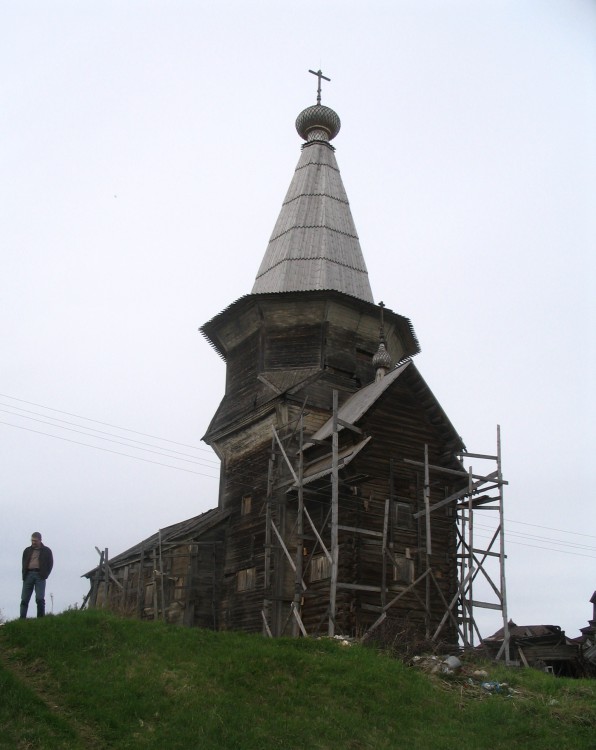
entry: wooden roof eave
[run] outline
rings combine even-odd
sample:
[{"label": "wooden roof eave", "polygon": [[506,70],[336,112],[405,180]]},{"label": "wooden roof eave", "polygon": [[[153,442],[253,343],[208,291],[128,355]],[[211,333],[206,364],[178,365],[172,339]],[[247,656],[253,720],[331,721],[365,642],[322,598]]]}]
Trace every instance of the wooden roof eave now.
[{"label": "wooden roof eave", "polygon": [[218,428],[211,433],[213,425],[217,423],[217,419],[219,415],[220,406],[213,417],[205,434],[201,439],[215,449],[214,445],[217,441],[229,436],[248,425],[254,422],[264,418],[269,414],[274,413],[279,396],[273,393],[271,398],[258,406],[246,411],[246,413],[239,417],[232,418],[230,422],[219,426]]},{"label": "wooden roof eave", "polygon": [[[332,455],[328,454],[327,455],[315,461],[305,472],[303,478],[303,485],[306,485],[328,476],[333,470],[332,463],[333,459]],[[368,444],[373,436],[368,436],[355,445],[347,446],[338,452],[338,471],[346,468],[351,462]],[[288,491],[298,489],[298,484],[294,483]]]},{"label": "wooden roof eave", "polygon": [[[170,546],[174,543],[179,544],[189,542],[206,533],[219,524],[225,522],[231,513],[229,509],[225,510],[214,508],[202,514],[161,529],[161,544]],[[158,531],[137,544],[108,560],[110,567],[118,567],[140,561],[141,550],[146,551],[158,546],[160,542],[160,532]],[[101,567],[98,565],[80,577],[91,577]]]},{"label": "wooden roof eave", "polygon": [[[347,293],[332,289],[322,289],[318,290],[302,290],[283,292],[272,292],[244,295],[233,302],[198,329],[210,345],[225,362],[227,354],[226,348],[218,333],[219,328],[231,317],[241,315],[250,305],[263,301],[280,300],[294,301],[301,298],[305,300],[322,298],[327,299],[347,300],[373,315],[378,315],[379,308],[375,303],[369,302]],[[407,356],[414,356],[420,352],[420,346],[412,323],[410,319],[385,306],[384,313],[385,325],[393,324],[399,333],[405,348]]]}]

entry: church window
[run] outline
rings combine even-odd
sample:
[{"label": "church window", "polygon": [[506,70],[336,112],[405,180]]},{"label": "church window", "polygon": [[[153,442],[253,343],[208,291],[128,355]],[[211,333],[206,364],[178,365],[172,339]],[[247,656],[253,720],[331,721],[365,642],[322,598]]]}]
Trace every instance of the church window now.
[{"label": "church window", "polygon": [[413,526],[412,508],[409,502],[394,501],[393,506],[393,514],[394,528],[410,530]]},{"label": "church window", "polygon": [[313,582],[323,580],[331,577],[331,564],[327,556],[323,554],[313,557],[310,567],[310,581]]},{"label": "church window", "polygon": [[409,557],[409,550],[406,550],[406,555],[400,555],[398,554],[394,555],[394,568],[393,566],[394,574],[394,582],[410,584],[414,581],[414,560]]},{"label": "church window", "polygon": [[242,497],[241,506],[241,515],[244,516],[250,514],[252,507],[252,494],[247,494]]},{"label": "church window", "polygon": [[295,325],[291,328],[291,340],[289,340],[287,326],[267,329],[266,345],[263,358],[263,369],[267,371],[284,369],[290,367],[294,369],[305,367],[320,367],[321,351],[321,323],[315,325],[311,324]]},{"label": "church window", "polygon": [[253,590],[256,585],[256,567],[252,567],[241,570],[237,572],[237,591],[242,591]]}]

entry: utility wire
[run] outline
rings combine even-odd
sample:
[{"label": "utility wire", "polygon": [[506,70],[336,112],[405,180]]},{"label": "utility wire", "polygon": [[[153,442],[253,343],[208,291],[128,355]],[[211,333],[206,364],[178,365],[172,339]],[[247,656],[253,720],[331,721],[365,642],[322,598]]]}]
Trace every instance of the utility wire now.
[{"label": "utility wire", "polygon": [[0,424],[4,424],[12,427],[61,440],[67,442],[76,444],[114,454],[125,456],[137,460],[162,466],[181,471],[215,479],[219,479],[217,476],[205,474],[181,467],[174,466],[160,462],[135,456],[106,448],[100,446],[96,446],[43,432],[22,426],[12,424],[0,420]]},{"label": "utility wire", "polygon": [[135,434],[160,440],[184,447],[207,451],[208,449],[199,446],[195,446],[171,440],[150,434],[93,419],[76,414],[60,410],[33,402],[28,401],[5,394],[0,394],[0,397],[17,401],[52,411],[69,416],[103,425]]},{"label": "utility wire", "polygon": [[[508,530],[505,534],[508,538],[512,536],[533,541],[541,542],[545,542],[588,550],[596,552],[596,547],[576,542],[560,540],[554,538]],[[486,530],[492,530],[492,527],[483,524],[475,523],[473,528],[480,528]]]},{"label": "utility wire", "polygon": [[[102,440],[138,450],[140,450],[154,454],[159,455],[188,463],[192,463],[196,465],[203,466],[198,460],[193,460],[185,458],[179,458],[175,456],[171,456],[166,453],[145,448],[141,448],[122,441],[104,437],[97,435],[90,435],[89,433],[69,427],[64,427],[59,425],[55,425],[51,422],[31,417],[25,417],[32,421],[83,435],[98,440]],[[21,416],[3,409],[0,409],[0,412],[8,413],[14,416]],[[51,436],[49,433],[41,433]],[[205,468],[212,468],[207,466]]]},{"label": "utility wire", "polygon": [[[508,541],[507,544],[511,544],[519,546],[529,547],[529,548],[546,550],[551,552],[555,552],[568,555],[585,557],[591,559],[596,559],[596,556],[592,555],[583,554],[583,553],[559,549],[551,547],[546,547],[523,543],[525,542],[513,541]],[[489,539],[491,537],[481,534],[477,534],[481,538]]]},{"label": "utility wire", "polygon": [[[53,420],[52,422],[43,422],[46,424],[57,427],[61,429],[69,429],[53,423],[59,422],[76,427],[81,427],[89,433],[94,432],[103,435],[109,435],[113,437],[123,437],[111,432],[104,431],[78,424],[78,423],[52,417],[48,415],[19,407],[0,403],[0,407],[4,406],[10,409],[18,409],[19,412],[26,412],[22,414],[12,411],[8,411],[0,408],[0,412],[4,412],[25,419],[31,419],[34,421],[41,421],[26,415],[31,414]],[[148,446],[151,448],[160,448],[169,452],[190,458],[198,458],[198,457],[172,449],[160,447],[146,442],[124,437],[124,439],[131,443],[137,443],[143,446]],[[219,462],[213,461],[216,466]],[[93,434],[89,436],[95,437]],[[209,459],[201,459],[207,461]]]},{"label": "utility wire", "polygon": [[579,532],[567,531],[562,529],[534,524],[528,522],[516,521],[515,520],[506,518],[505,521],[509,523],[514,523],[543,529],[547,530],[556,531],[562,533],[574,535],[583,536],[596,539],[596,535],[587,534]]},{"label": "utility wire", "polygon": [[[51,411],[80,419],[134,434],[155,439],[175,445],[211,453],[210,449],[179,442],[157,436],[139,431],[86,417],[76,414],[22,399],[5,394],[0,393],[0,397],[16,401]],[[116,451],[61,437],[44,432],[12,424],[4,421],[0,421],[1,424],[28,431],[38,434],[91,448],[93,448],[135,459],[164,466],[168,468],[177,469],[191,473],[211,478],[219,478],[213,475],[204,474],[180,467],[178,467]],[[513,523],[543,529],[560,533],[596,539],[596,535],[587,534],[580,532],[569,531],[554,527],[550,527],[506,518],[507,523]],[[545,537],[533,536],[531,538],[537,541],[546,541],[561,545],[572,546],[579,548],[591,550],[591,547],[549,538]],[[72,429],[69,431],[78,432],[91,438],[108,440],[108,438],[102,438],[89,434],[89,432],[95,432],[106,435],[117,436],[112,433],[80,425],[86,432],[82,432]],[[147,450],[129,444],[134,442],[155,448],[159,447],[138,440],[123,438],[129,440],[129,443],[123,443],[116,440],[109,440],[109,441],[132,448],[136,450]],[[200,461],[206,461],[214,464],[213,468],[217,468],[218,462],[196,457],[197,461],[186,461],[189,463],[195,463],[201,467]],[[178,460],[185,460],[156,451],[148,450],[148,452]],[[34,419],[32,421],[40,422],[61,429],[69,429],[50,422],[42,422],[42,420]],[[13,407],[21,411],[40,416],[45,416],[33,411],[27,410],[17,406]],[[236,480],[232,483],[238,486],[252,487],[253,485],[246,482],[240,482]],[[0,411],[22,418],[31,419],[33,418],[18,414],[1,409]],[[56,422],[64,422],[64,424],[77,425],[68,421],[48,416],[48,419],[52,419]],[[163,448],[170,453],[179,453],[179,455],[192,457],[187,454],[170,449]],[[513,531],[510,529],[506,532],[507,537],[517,534],[518,536],[522,533]],[[528,545],[521,542],[517,542],[511,541],[510,543],[525,546],[532,547],[535,545]],[[568,554],[577,554],[580,556],[591,556],[560,550],[554,550]],[[534,547],[540,549],[551,549],[542,547]],[[2,406],[11,406],[6,404],[0,404]],[[481,527],[480,523],[475,525]]]},{"label": "utility wire", "polygon": [[[0,420],[0,424],[2,424],[26,431],[50,437],[71,443],[87,447],[149,463],[213,479],[218,479],[217,476],[206,474],[181,467],[171,465],[109,449],[54,435],[22,426],[11,424]],[[507,543],[530,548],[546,550],[568,555],[585,557],[591,559],[596,559],[596,556],[588,555],[582,553],[559,549],[551,547],[545,547],[537,545],[527,544],[523,542],[509,541]],[[482,534],[478,534],[479,537],[488,539],[491,537]],[[556,542],[556,540],[549,540],[547,541]],[[574,532],[565,532],[571,534]]]}]

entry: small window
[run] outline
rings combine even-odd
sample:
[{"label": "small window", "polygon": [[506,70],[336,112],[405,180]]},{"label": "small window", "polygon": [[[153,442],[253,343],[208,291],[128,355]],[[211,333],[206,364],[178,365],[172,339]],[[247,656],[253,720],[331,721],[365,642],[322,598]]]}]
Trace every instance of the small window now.
[{"label": "small window", "polygon": [[242,497],[241,506],[241,515],[243,516],[247,515],[251,513],[252,505],[252,496],[253,495],[249,494]]},{"label": "small window", "polygon": [[313,582],[330,578],[331,574],[331,563],[325,554],[314,556],[310,565],[310,581]]},{"label": "small window", "polygon": [[414,560],[410,558],[408,550],[405,555],[395,555],[394,574],[394,582],[410,584],[414,581]]},{"label": "small window", "polygon": [[409,503],[398,501],[394,501],[393,506],[393,514],[394,528],[400,529],[411,530],[413,526],[412,508]]},{"label": "small window", "polygon": [[252,567],[238,571],[237,576],[237,591],[245,591],[254,589],[256,584],[256,568]]}]

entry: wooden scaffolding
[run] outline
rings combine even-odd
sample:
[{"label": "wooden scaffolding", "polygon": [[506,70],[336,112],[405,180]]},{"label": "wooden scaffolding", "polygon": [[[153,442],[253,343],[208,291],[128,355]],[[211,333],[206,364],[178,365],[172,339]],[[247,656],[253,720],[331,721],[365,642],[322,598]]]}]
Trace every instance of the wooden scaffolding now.
[{"label": "wooden scaffolding", "polygon": [[[500,426],[497,424],[497,449],[494,455],[466,452],[458,454],[462,463],[461,476],[468,476],[468,487],[431,506],[428,501],[428,491],[431,473],[455,473],[451,470],[438,466],[429,465],[426,454],[424,463],[417,464],[424,467],[425,485],[425,509],[414,515],[424,516],[427,521],[427,535],[428,553],[430,554],[431,541],[429,520],[432,512],[445,505],[452,504],[457,511],[458,561],[459,565],[458,588],[456,594],[449,603],[439,626],[432,637],[436,639],[444,623],[455,614],[461,639],[464,647],[473,647],[482,640],[474,613],[476,609],[489,609],[501,612],[504,637],[503,644],[496,657],[509,663],[509,631],[507,605],[505,566],[505,537],[503,487],[509,483],[503,479]],[[483,531],[490,530],[488,535],[475,533],[475,517],[480,512],[486,512],[495,519],[489,526],[483,527]],[[464,463],[472,459],[493,464],[491,472],[475,473],[471,465],[465,470]],[[478,578],[485,584],[483,588],[491,596],[482,600],[475,598],[474,592]],[[483,546],[481,540],[487,538],[489,542]]]},{"label": "wooden scaffolding", "polygon": [[[503,509],[503,488],[507,483],[502,477],[500,428],[497,428],[497,455],[460,453],[461,469],[457,470],[429,464],[427,448],[422,461],[403,460],[423,472],[424,508],[414,514],[414,518],[423,520],[425,546],[422,569],[410,584],[394,595],[388,583],[388,571],[398,564],[390,533],[390,497],[386,497],[382,531],[340,524],[340,470],[342,463],[338,434],[340,427],[359,433],[361,429],[338,418],[338,394],[333,392],[333,426],[331,436],[331,455],[326,473],[330,475],[331,483],[328,513],[316,524],[305,505],[305,493],[309,492],[305,475],[304,446],[314,441],[303,434],[304,406],[299,417],[292,422],[273,430],[265,512],[264,593],[262,615],[264,635],[303,635],[314,634],[302,621],[303,602],[309,594],[308,573],[317,557],[327,567],[329,584],[317,631],[334,637],[337,630],[337,592],[359,589],[378,595],[377,617],[361,637],[368,638],[404,596],[413,592],[426,613],[426,637],[438,642],[447,622],[456,631],[463,647],[473,647],[477,638],[482,639],[473,614],[478,607],[499,610],[502,615],[505,638],[499,657],[509,660],[507,606],[505,576],[505,543]],[[457,589],[451,600],[445,598],[430,562],[432,550],[431,515],[448,504],[456,514],[457,552]],[[374,586],[342,581],[339,568],[339,540],[341,532],[366,537],[368,542],[380,545],[382,556],[378,584]],[[430,500],[431,475],[456,475],[466,486],[433,505]],[[480,545],[481,534],[475,534],[474,518],[478,511],[487,511],[496,519],[487,545]],[[431,625],[430,606],[431,594],[440,596],[445,611],[439,623]],[[478,473],[463,465],[472,459],[496,464],[490,472]],[[473,595],[479,578],[486,582],[493,600],[480,601]],[[290,605],[284,593],[284,568],[293,577],[294,593]],[[305,540],[310,540],[308,553],[305,547]]]}]

